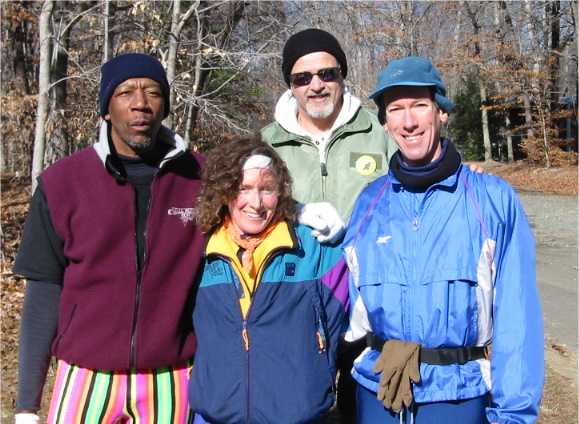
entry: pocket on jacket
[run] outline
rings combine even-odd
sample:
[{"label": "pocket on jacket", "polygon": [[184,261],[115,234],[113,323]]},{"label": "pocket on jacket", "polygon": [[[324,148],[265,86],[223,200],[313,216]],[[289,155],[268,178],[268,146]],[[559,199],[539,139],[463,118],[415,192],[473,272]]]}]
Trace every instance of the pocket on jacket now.
[{"label": "pocket on jacket", "polygon": [[307,290],[309,292],[311,300],[311,306],[313,313],[312,339],[318,355],[318,365],[322,368],[321,373],[327,377],[332,390],[335,391],[334,376],[335,365],[333,365],[336,358],[330,358],[331,351],[329,335],[327,325],[327,318],[324,311],[320,294],[316,285],[310,285]]}]

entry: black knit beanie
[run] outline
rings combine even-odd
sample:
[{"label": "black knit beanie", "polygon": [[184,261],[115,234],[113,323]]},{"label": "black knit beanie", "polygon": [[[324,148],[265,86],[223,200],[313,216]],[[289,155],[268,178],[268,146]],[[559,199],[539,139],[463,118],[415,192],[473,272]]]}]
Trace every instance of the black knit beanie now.
[{"label": "black knit beanie", "polygon": [[156,59],[149,55],[137,53],[121,54],[101,66],[101,79],[99,97],[100,116],[104,117],[108,112],[109,101],[114,91],[118,85],[130,78],[149,78],[159,83],[164,99],[164,118],[169,114],[170,108],[170,90],[165,71],[161,63]]},{"label": "black knit beanie", "polygon": [[284,47],[283,52],[282,72],[287,85],[290,86],[290,77],[291,71],[296,61],[303,56],[316,52],[326,52],[335,57],[340,66],[343,78],[347,77],[347,60],[345,54],[336,38],[328,32],[318,29],[311,28],[297,33],[291,36],[287,41]]}]

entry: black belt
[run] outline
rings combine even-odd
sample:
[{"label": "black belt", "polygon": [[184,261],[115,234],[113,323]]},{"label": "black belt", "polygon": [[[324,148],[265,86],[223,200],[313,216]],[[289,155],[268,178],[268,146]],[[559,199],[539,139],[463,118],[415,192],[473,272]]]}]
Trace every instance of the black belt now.
[{"label": "black belt", "polygon": [[[469,347],[443,348],[420,348],[420,362],[435,365],[465,364],[470,361],[486,358],[487,356],[487,350],[485,346],[471,346]],[[372,333],[367,333],[366,338],[366,344],[374,350],[381,352],[383,345],[387,341],[376,336]]]}]

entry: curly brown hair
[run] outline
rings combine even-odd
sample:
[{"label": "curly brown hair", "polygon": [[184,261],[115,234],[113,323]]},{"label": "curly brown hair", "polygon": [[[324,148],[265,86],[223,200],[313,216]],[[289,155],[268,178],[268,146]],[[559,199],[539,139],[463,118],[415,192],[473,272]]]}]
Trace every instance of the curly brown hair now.
[{"label": "curly brown hair", "polygon": [[246,160],[252,155],[259,154],[270,157],[272,161],[270,168],[276,178],[279,197],[275,215],[271,223],[283,220],[294,223],[296,215],[296,203],[292,197],[292,180],[285,164],[273,148],[261,140],[259,136],[254,136],[250,138],[238,138],[217,146],[208,153],[202,174],[202,187],[195,210],[196,220],[202,231],[211,232],[222,223],[228,213],[228,205],[238,194],[243,177],[243,166]]}]

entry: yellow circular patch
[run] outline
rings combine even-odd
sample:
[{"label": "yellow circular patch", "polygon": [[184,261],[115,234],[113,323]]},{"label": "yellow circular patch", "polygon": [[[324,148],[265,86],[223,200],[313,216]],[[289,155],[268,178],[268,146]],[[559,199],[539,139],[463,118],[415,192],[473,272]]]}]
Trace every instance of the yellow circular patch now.
[{"label": "yellow circular patch", "polygon": [[366,155],[362,155],[356,160],[355,165],[355,169],[362,175],[367,176],[375,172],[377,167],[376,160],[372,156]]}]

